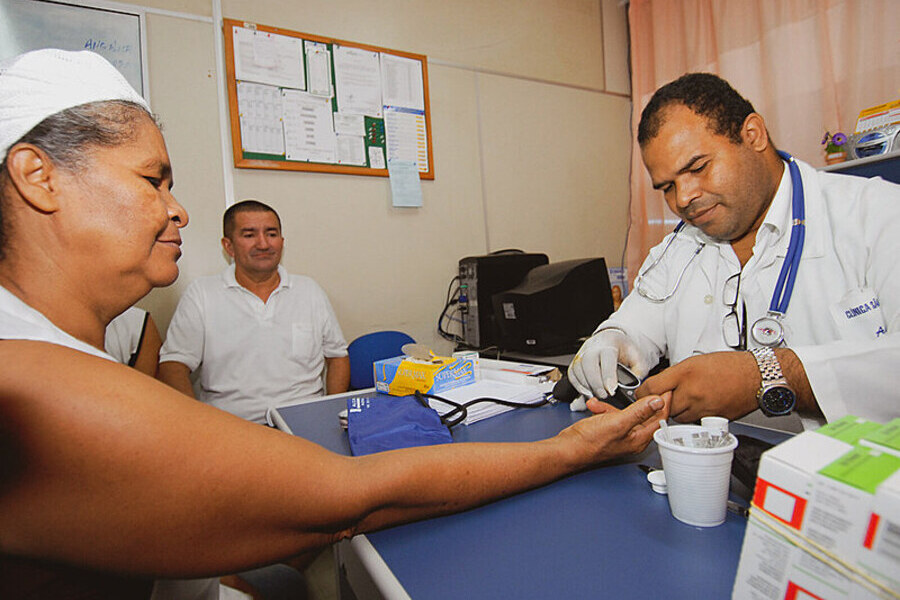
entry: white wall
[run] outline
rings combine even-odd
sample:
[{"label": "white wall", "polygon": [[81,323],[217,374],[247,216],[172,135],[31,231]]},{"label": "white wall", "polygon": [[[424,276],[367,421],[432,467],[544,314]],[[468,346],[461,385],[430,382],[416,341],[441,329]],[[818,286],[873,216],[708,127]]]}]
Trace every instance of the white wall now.
[{"label": "white wall", "polygon": [[[183,288],[195,277],[221,271],[226,265],[219,245],[221,216],[225,206],[223,177],[233,178],[236,199],[256,198],[275,206],[282,218],[286,240],[284,264],[290,271],[312,275],[328,292],[348,341],[371,330],[398,328],[444,352],[451,346],[436,335],[436,321],[459,258],[510,247],[549,254],[551,261],[597,256],[617,265],[625,242],[630,146],[630,110],[625,13],[617,0],[417,0],[349,0],[338,3],[321,0],[222,0],[222,16],[299,31],[428,55],[435,180],[423,182],[423,209],[392,208],[388,178],[314,173],[233,169],[233,174],[223,173],[216,81],[215,37],[222,32],[201,21],[153,13],[148,16],[148,47],[153,108],[161,118],[175,171],[175,194],[190,213],[179,280],[170,288],[154,291],[140,303],[151,311],[164,332]],[[144,5],[209,17],[214,13],[209,0],[148,0]]]}]

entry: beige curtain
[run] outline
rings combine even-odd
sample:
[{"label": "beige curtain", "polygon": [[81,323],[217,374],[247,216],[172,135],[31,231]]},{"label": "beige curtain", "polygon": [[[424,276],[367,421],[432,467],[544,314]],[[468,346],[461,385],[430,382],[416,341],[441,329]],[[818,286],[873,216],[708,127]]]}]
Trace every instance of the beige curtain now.
[{"label": "beige curtain", "polygon": [[[686,72],[703,71],[719,74],[747,98],[764,118],[777,146],[816,166],[824,166],[824,153],[820,142],[826,130],[853,133],[860,110],[900,98],[900,0],[631,0],[629,10],[632,70],[633,112],[632,126],[635,140],[641,111],[657,88]],[[625,260],[632,280],[650,247],[659,242],[678,220],[665,206],[661,193],[652,189],[635,142],[632,157],[630,228]]]}]

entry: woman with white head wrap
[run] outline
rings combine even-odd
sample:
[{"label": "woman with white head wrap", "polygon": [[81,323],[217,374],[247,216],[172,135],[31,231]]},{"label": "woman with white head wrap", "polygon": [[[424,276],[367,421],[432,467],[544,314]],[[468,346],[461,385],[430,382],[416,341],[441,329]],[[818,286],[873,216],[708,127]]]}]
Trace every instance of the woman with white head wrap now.
[{"label": "woman with white head wrap", "polygon": [[232,572],[316,549],[354,534],[474,506],[644,448],[667,409],[660,397],[641,399],[624,412],[597,406],[598,416],[582,420],[550,440],[521,444],[454,444],[349,458],[337,455],[307,441],[260,426],[199,403],[146,376],[113,361],[102,350],[107,323],[155,286],[169,285],[177,276],[181,229],[188,217],[171,193],[172,175],[165,144],[144,103],[109,64],[92,54],[37,51],[0,66],[0,225],[6,240],[0,244],[0,556],[0,597],[22,597],[26,589],[37,597],[62,597],[61,590],[79,589],[83,597],[146,597],[150,577],[194,577]]}]

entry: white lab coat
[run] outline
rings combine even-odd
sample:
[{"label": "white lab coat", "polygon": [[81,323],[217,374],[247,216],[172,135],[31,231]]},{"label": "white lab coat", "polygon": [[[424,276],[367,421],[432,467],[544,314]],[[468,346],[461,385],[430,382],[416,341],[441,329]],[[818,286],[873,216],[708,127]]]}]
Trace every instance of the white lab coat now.
[{"label": "white lab coat", "polygon": [[[794,289],[784,320],[786,346],[793,349],[803,364],[822,412],[828,421],[850,414],[884,422],[900,416],[900,186],[884,181],[819,172],[798,160],[805,193],[806,237]],[[689,224],[681,231],[659,263],[646,276],[639,289],[659,298],[671,292],[683,270],[685,275],[672,298],[656,304],[635,291],[627,296],[620,309],[597,329],[619,328],[636,340],[652,366],[665,354],[673,364],[693,355],[729,349],[723,337],[722,320],[729,309],[722,300],[725,280],[742,269],[729,243],[716,242]],[[741,272],[740,295],[746,304],[748,328],[768,310],[789,243],[791,223],[791,181],[787,167],[759,233],[751,257]],[[672,234],[651,251],[641,270],[646,270],[662,251]],[[690,265],[685,266],[702,242],[706,244]],[[819,424],[811,420],[803,420],[807,428]],[[748,333],[748,347],[757,346]]]}]

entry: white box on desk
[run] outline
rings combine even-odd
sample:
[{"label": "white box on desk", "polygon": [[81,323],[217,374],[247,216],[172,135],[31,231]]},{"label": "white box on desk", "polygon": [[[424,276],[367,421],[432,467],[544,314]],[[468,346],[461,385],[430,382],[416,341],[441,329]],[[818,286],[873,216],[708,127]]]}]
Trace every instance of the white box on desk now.
[{"label": "white box on desk", "polygon": [[[799,532],[808,518],[816,471],[852,449],[852,445],[833,438],[815,433],[806,432],[784,442],[766,452],[761,459],[754,494],[754,503],[771,514],[785,526]],[[790,586],[808,586],[804,570],[797,571],[804,553],[775,532],[771,531],[754,511],[748,520],[732,597],[736,600],[780,600],[787,597]]]},{"label": "white box on desk", "polygon": [[836,569],[795,544],[805,539],[811,540],[861,571],[866,571],[857,562],[869,527],[876,489],[881,482],[900,469],[900,460],[876,450],[856,446],[859,439],[881,425],[848,416],[815,432],[805,432],[765,452],[760,462],[754,498],[755,507],[748,522],[732,598],[743,600],[784,600],[796,598],[819,598],[825,600],[879,598]]},{"label": "white box on desk", "polygon": [[869,525],[858,556],[858,562],[865,573],[883,582],[900,596],[900,470],[879,485],[872,507]]},{"label": "white box on desk", "polygon": [[889,422],[875,430],[864,435],[860,440],[860,444],[880,449],[900,457],[900,417]]},{"label": "white box on desk", "polygon": [[[879,486],[874,499],[868,528],[859,553],[858,562],[866,573],[885,583],[900,596],[900,472],[896,472]],[[891,421],[878,429],[863,436],[859,444],[887,452],[900,457],[900,418]],[[865,598],[878,596],[869,595]]]}]

